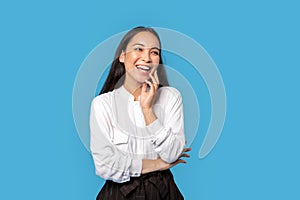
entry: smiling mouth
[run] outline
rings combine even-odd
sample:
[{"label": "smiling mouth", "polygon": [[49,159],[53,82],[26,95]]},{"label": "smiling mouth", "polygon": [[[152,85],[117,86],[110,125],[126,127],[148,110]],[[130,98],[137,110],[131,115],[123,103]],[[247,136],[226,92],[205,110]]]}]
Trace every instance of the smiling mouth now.
[{"label": "smiling mouth", "polygon": [[143,65],[137,65],[136,68],[145,72],[149,72],[151,69],[151,67]]}]

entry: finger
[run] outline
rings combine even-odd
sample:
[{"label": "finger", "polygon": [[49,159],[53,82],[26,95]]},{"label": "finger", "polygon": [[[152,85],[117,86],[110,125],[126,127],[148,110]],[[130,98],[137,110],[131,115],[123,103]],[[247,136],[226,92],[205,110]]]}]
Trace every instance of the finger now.
[{"label": "finger", "polygon": [[188,152],[192,150],[192,148],[185,148],[184,147],[183,152]]},{"label": "finger", "polygon": [[156,80],[152,74],[149,74],[149,76],[151,79],[153,84],[157,84]]},{"label": "finger", "polygon": [[159,84],[160,83],[159,80],[158,76],[157,72],[158,74],[157,70],[155,70],[154,75],[155,78],[157,83]]},{"label": "finger", "polygon": [[152,81],[156,83],[157,84],[159,84],[159,80],[157,74],[157,70],[155,70],[154,73],[149,74],[150,78],[151,76]]},{"label": "finger", "polygon": [[181,153],[180,157],[185,157],[190,158],[190,155],[188,154],[184,154],[186,153],[182,154]]},{"label": "finger", "polygon": [[147,85],[148,84],[144,83],[142,88],[142,92],[144,92],[145,93],[147,89]]},{"label": "finger", "polygon": [[150,80],[145,79],[145,81],[151,88],[152,82],[148,81]]},{"label": "finger", "polygon": [[174,164],[177,163],[175,164],[184,163],[188,163],[186,161],[182,159],[178,159],[178,160],[174,162]]},{"label": "finger", "polygon": [[146,80],[145,81],[150,87],[150,92],[154,92],[154,87],[152,83],[150,81]]},{"label": "finger", "polygon": [[155,78],[152,74],[149,74],[150,77],[155,88],[156,90],[158,88],[158,84],[156,79]]}]

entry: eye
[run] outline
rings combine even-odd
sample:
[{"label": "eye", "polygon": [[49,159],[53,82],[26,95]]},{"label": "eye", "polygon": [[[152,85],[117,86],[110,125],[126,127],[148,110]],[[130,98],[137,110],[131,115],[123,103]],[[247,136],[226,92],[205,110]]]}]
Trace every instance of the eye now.
[{"label": "eye", "polygon": [[155,50],[153,51],[151,51],[152,56],[153,55],[157,55],[155,56],[159,55],[159,51]]},{"label": "eye", "polygon": [[141,47],[135,47],[134,50],[140,52],[144,51],[143,50],[143,48]]}]

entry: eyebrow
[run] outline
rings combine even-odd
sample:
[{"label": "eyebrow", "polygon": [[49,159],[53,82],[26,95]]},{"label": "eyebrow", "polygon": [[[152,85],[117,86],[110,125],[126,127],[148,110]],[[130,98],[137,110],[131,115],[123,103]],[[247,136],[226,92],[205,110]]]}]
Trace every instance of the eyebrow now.
[{"label": "eyebrow", "polygon": [[[145,47],[145,45],[141,43],[135,43],[131,46],[139,45]],[[155,49],[159,50],[161,49],[157,47],[153,47],[149,49]]]}]

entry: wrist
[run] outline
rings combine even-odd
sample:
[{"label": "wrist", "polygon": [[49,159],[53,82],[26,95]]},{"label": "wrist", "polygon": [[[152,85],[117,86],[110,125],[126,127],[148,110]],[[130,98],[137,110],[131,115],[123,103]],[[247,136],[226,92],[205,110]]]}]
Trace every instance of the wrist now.
[{"label": "wrist", "polygon": [[153,112],[153,111],[152,107],[142,107],[142,112],[144,113],[148,113]]},{"label": "wrist", "polygon": [[154,113],[152,108],[142,108],[142,112],[144,116],[146,126],[147,125],[148,125],[150,124],[157,119],[156,115],[154,114],[156,113]]}]

